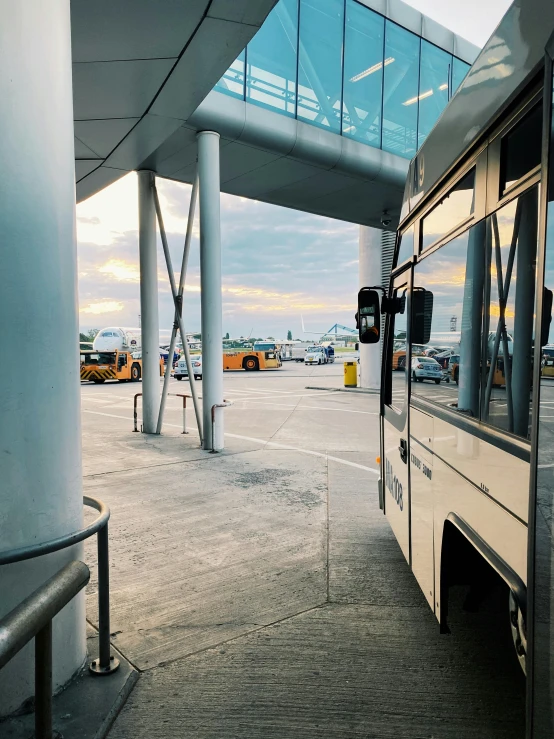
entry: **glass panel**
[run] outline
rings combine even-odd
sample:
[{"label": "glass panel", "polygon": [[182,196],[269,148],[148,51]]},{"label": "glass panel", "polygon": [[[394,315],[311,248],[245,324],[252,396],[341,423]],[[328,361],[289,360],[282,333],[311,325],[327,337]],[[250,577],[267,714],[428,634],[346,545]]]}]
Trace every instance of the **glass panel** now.
[{"label": "glass panel", "polygon": [[411,159],[415,154],[417,149],[418,90],[420,46],[420,39],[414,34],[387,20],[385,34],[385,59],[394,59],[394,62],[389,62],[384,69],[384,76],[382,149]]},{"label": "glass panel", "polygon": [[430,132],[448,102],[449,96],[449,89],[450,69],[452,62],[452,56],[439,48],[422,39],[421,44],[421,57],[419,95],[405,102],[404,106],[415,105],[419,98],[418,145],[420,147]]},{"label": "glass panel", "polygon": [[298,0],[280,0],[250,43],[247,48],[247,64],[246,101],[276,110],[285,114],[295,116],[298,20]]},{"label": "glass panel", "polygon": [[[529,531],[534,537],[534,560],[532,564],[534,573],[533,624],[534,641],[533,646],[532,675],[530,675],[528,662],[528,678],[532,679],[533,690],[532,711],[532,723],[536,736],[554,736],[554,704],[552,697],[554,690],[554,548],[553,544],[554,468],[554,365],[542,367],[540,383],[540,399],[537,444],[536,494],[535,507],[535,525]],[[546,234],[544,287],[554,291],[554,125],[551,132]],[[554,345],[554,323],[550,323],[548,344]]]},{"label": "glass panel", "polygon": [[490,221],[491,235],[490,296],[488,311],[486,383],[484,381],[483,419],[489,423],[524,438],[530,438],[530,406],[531,400],[534,333],[535,283],[536,273],[538,202],[538,188],[535,187],[491,216]]},{"label": "glass panel", "polygon": [[394,62],[394,58],[383,59],[384,18],[353,0],[347,0],[346,11],[343,104],[343,123],[342,134],[379,148],[381,143],[381,119],[383,68]]},{"label": "glass panel", "polygon": [[341,128],[340,113],[342,85],[342,58],[344,0],[300,0],[300,37],[297,116],[316,125],[327,128],[339,133]]},{"label": "glass panel", "polygon": [[244,99],[244,86],[245,82],[244,77],[245,55],[244,49],[237,58],[216,84],[214,89],[219,92],[242,99]]},{"label": "glass panel", "polygon": [[540,164],[541,156],[542,105],[539,105],[521,120],[502,140],[501,151],[500,195],[502,193],[535,167]]},{"label": "glass panel", "polygon": [[485,276],[485,223],[481,222],[427,257],[417,264],[414,271],[414,288],[424,288],[433,294],[433,309],[430,340],[428,345],[412,345],[411,375],[412,379],[412,393],[433,401],[450,406],[473,417],[479,417],[479,395],[483,292]]},{"label": "glass panel", "polygon": [[[405,372],[407,356],[407,310],[403,312],[390,317],[389,354],[393,361],[387,361],[387,403],[400,412],[404,409],[406,393],[406,380]],[[406,272],[395,279],[394,284],[393,297],[401,297],[405,295],[407,287],[406,278]]]},{"label": "glass panel", "polygon": [[414,252],[414,237],[415,228],[413,225],[402,234],[398,254],[396,265],[399,265],[413,256]]},{"label": "glass panel", "polygon": [[474,209],[475,168],[467,173],[426,217],[422,220],[422,251],[441,238],[471,215]]},{"label": "glass panel", "polygon": [[452,68],[452,94],[454,94],[465,78],[470,68],[470,65],[455,57],[453,57]]}]

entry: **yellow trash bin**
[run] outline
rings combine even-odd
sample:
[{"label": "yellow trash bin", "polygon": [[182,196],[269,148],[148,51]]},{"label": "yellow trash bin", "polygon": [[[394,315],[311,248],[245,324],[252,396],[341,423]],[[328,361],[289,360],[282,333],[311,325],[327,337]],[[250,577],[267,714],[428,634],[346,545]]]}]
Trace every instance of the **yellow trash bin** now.
[{"label": "yellow trash bin", "polygon": [[344,387],[357,387],[357,363],[350,361],[344,361]]}]

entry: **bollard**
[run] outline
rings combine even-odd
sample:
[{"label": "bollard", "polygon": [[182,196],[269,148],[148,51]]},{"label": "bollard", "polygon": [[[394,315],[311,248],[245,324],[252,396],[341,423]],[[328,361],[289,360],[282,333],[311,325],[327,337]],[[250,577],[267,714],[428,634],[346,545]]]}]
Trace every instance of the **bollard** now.
[{"label": "bollard", "polygon": [[357,363],[350,361],[344,361],[344,387],[350,387],[354,388],[357,387]]}]

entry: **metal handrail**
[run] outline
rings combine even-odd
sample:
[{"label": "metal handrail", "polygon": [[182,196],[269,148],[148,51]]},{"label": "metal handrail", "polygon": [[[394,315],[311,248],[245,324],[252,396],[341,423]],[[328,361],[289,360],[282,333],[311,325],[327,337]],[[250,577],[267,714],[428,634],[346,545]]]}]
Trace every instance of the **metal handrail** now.
[{"label": "metal handrail", "polygon": [[108,524],[110,513],[109,507],[103,502],[90,496],[83,496],[84,505],[92,507],[98,511],[100,515],[90,524],[82,529],[43,543],[11,550],[0,552],[0,566],[27,560],[67,548],[97,534],[98,570],[98,604],[99,658],[89,664],[90,671],[99,675],[106,675],[115,671],[119,666],[119,660],[110,654],[110,613],[109,590],[109,557]]},{"label": "metal handrail", "polygon": [[90,569],[81,561],[71,561],[0,620],[0,670],[31,640],[35,637],[35,739],[52,739],[52,620],[82,589],[90,580]]},{"label": "metal handrail", "polygon": [[[179,397],[183,398],[183,427],[182,434],[186,434],[190,433],[186,430],[186,398],[193,398],[193,396],[188,394],[184,394],[166,393],[167,396]],[[133,404],[133,432],[138,432],[138,398],[142,397],[142,393],[138,393],[134,395]],[[141,430],[142,432],[142,425]]]},{"label": "metal handrail", "polygon": [[100,514],[93,523],[82,529],[58,538],[43,543],[6,551],[0,552],[0,566],[22,561],[63,549],[78,543],[91,536],[104,526],[107,525],[110,515],[109,507],[101,501],[85,495],[83,498],[84,505],[95,508]]}]

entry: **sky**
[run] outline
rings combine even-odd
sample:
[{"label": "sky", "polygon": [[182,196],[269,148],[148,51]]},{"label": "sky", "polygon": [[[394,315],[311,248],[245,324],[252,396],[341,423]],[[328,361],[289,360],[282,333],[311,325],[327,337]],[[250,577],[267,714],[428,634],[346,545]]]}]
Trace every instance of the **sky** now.
[{"label": "sky", "polygon": [[[323,332],[336,323],[353,327],[358,281],[358,226],[233,196],[221,194],[222,273],[223,277],[223,332],[235,336],[244,336],[285,338],[289,329],[295,338],[310,338],[302,330],[302,317],[306,329]],[[138,327],[140,311],[138,248],[137,177],[133,172],[77,207],[80,319],[81,331],[112,326]],[[511,2],[506,0],[411,0],[409,4],[478,45],[484,45]],[[165,180],[156,180],[175,272],[179,273],[191,187]],[[186,331],[200,331],[199,255],[198,226],[195,222],[184,303]],[[173,307],[161,244],[158,242],[160,329],[171,329],[173,321]]]}]

